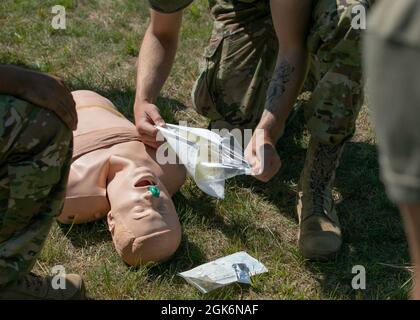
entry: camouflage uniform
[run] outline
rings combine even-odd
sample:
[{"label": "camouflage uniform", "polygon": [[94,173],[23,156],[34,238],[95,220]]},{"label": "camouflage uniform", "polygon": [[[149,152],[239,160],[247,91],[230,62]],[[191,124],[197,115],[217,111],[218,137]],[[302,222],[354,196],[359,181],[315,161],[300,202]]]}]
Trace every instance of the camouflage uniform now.
[{"label": "camouflage uniform", "polygon": [[59,214],[63,205],[68,174],[71,162],[72,148],[72,131],[52,112],[11,96],[0,95],[0,228],[0,287],[16,280],[30,271],[45,241],[55,216]]},{"label": "camouflage uniform", "polygon": [[[252,128],[257,125],[264,109],[266,93],[276,62],[278,50],[278,42],[273,25],[268,0],[208,0],[214,21],[213,31],[200,68],[201,72],[192,92],[193,105],[198,112],[216,122],[221,121],[228,127]],[[354,16],[353,9],[360,5],[367,9],[372,5],[375,0],[314,0],[307,42],[310,55],[310,69],[304,88],[312,92],[311,98],[305,109],[305,118],[311,134],[325,144],[338,144],[351,137],[354,132],[356,119],[364,98],[361,68],[360,30],[353,29],[350,24]],[[150,6],[156,10],[167,13],[174,12],[184,8],[194,0],[149,0]]]},{"label": "camouflage uniform", "polygon": [[[275,66],[278,51],[276,35],[272,23],[268,0],[210,0],[211,11],[214,18],[214,25],[210,43],[205,51],[200,74],[192,92],[193,103],[197,111],[215,121],[227,122],[235,127],[253,128],[258,124],[264,107],[267,88]],[[311,134],[325,143],[336,144],[350,137],[354,132],[356,119],[363,101],[363,90],[361,69],[360,30],[351,29],[352,11],[355,6],[361,5],[367,8],[372,4],[372,0],[316,0],[313,5],[310,28],[307,41],[310,57],[310,70],[305,85],[305,90],[311,91],[312,95],[305,109],[305,118]]]},{"label": "camouflage uniform", "polygon": [[[297,213],[300,225],[298,239],[299,246],[305,258],[321,260],[327,259],[337,253],[342,243],[342,234],[332,195],[335,173],[344,144],[355,132],[355,122],[364,98],[361,67],[361,31],[352,26],[353,19],[363,8],[366,12],[375,0],[313,0],[307,42],[310,59],[310,69],[304,85],[304,90],[313,92],[304,107],[305,119],[311,135],[304,167],[298,186],[297,199]],[[192,95],[193,104],[197,111],[211,119],[211,128],[253,128],[258,124],[265,105],[267,89],[276,64],[278,52],[278,41],[274,29],[268,0],[209,0],[214,26],[209,46],[206,48],[199,77],[195,84]],[[148,0],[154,9],[166,12],[173,12],[187,6],[193,0]]]}]

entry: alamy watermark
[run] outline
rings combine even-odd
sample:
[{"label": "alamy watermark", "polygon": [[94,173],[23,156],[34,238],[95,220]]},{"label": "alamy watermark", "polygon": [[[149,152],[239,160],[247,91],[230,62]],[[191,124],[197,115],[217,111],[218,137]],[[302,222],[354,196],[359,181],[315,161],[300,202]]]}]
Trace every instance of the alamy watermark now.
[{"label": "alamy watermark", "polygon": [[354,15],[352,19],[351,25],[353,29],[358,30],[366,30],[367,28],[367,14],[365,6],[361,5],[355,5],[352,9],[352,14]]},{"label": "alamy watermark", "polygon": [[66,271],[64,266],[62,265],[57,265],[53,267],[52,267],[51,271],[53,275],[52,279],[51,280],[51,287],[56,290],[65,290],[66,288]]},{"label": "alamy watermark", "polygon": [[[360,4],[361,5],[356,5],[351,8],[353,17],[352,18],[351,27],[356,30],[366,30],[367,26],[367,11],[366,7]],[[56,5],[51,8],[51,13],[54,14],[51,23],[51,27],[56,30],[66,30],[66,8],[62,5]]]},{"label": "alamy watermark", "polygon": [[56,5],[51,8],[51,13],[54,14],[51,23],[52,28],[56,30],[62,30],[66,29],[66,9],[64,6],[60,5]]},{"label": "alamy watermark", "polygon": [[356,290],[366,290],[366,269],[364,266],[360,265],[355,265],[357,266],[353,266],[352,270],[352,274],[356,274],[355,275],[352,280],[351,284],[353,289]]}]

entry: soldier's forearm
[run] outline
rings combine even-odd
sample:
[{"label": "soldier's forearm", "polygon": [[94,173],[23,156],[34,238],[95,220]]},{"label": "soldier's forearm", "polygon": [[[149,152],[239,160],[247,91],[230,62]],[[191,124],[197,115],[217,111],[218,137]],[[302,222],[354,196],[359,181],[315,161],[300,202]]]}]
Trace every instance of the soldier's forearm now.
[{"label": "soldier's forearm", "polygon": [[167,78],[168,78],[175,56],[177,48],[177,42],[172,40],[164,41],[156,37],[153,33],[148,31],[145,36],[140,52],[139,56],[137,82],[137,89],[136,100],[144,100],[150,103],[154,103]]},{"label": "soldier's forearm", "polygon": [[307,67],[307,51],[303,49],[289,53],[285,52],[280,52],[275,69],[267,91],[265,109],[258,127],[265,130],[271,140],[275,143],[282,134],[284,130],[285,123],[296,100],[300,92],[306,75]]},{"label": "soldier's forearm", "polygon": [[285,0],[279,1],[271,0],[270,3],[274,28],[275,28],[280,47],[275,70],[267,92],[267,96],[265,108],[262,118],[258,127],[264,129],[268,138],[275,143],[282,134],[284,130],[284,125],[300,91],[306,74],[307,66],[307,59],[306,36],[308,29],[312,4],[314,0]]},{"label": "soldier's forearm", "polygon": [[415,266],[415,286],[413,292],[413,299],[420,299],[420,247],[420,204],[400,204],[399,207],[402,215],[404,219],[405,227],[407,236],[408,236],[412,261]]},{"label": "soldier's forearm", "polygon": [[135,108],[143,102],[154,103],[170,73],[173,64],[177,49],[178,41],[182,20],[182,11],[171,14],[163,14],[151,9],[151,22],[145,34],[139,55],[137,75],[137,84]]}]

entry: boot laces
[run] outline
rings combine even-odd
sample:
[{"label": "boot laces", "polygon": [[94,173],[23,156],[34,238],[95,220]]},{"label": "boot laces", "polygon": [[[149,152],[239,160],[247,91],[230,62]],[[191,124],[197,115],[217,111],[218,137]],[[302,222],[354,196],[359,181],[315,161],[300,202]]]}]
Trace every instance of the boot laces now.
[{"label": "boot laces", "polygon": [[319,144],[317,151],[314,157],[314,164],[312,172],[311,171],[310,185],[313,192],[313,212],[315,215],[328,216],[329,211],[333,208],[325,208],[325,201],[329,202],[331,207],[333,203],[332,196],[329,183],[330,184],[337,166],[337,161],[340,149],[340,146],[331,146],[323,144]]}]

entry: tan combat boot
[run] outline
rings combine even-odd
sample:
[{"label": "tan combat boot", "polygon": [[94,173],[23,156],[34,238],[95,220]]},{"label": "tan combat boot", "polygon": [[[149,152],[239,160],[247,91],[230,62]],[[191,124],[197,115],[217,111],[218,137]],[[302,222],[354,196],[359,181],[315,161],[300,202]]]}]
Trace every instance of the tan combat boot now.
[{"label": "tan combat boot", "polygon": [[85,299],[85,289],[83,281],[80,276],[73,274],[69,274],[65,276],[65,288],[61,289],[54,289],[52,282],[53,277],[41,277],[31,273],[18,280],[18,281],[0,289],[0,299],[11,300],[74,300]]},{"label": "tan combat boot", "polygon": [[332,189],[335,177],[335,173],[343,147],[343,145],[333,146],[322,144],[315,139],[311,138],[307,152],[304,168],[300,180],[298,188],[297,211],[300,226],[298,238],[299,247],[304,257],[313,260],[326,260],[334,256],[340,249],[342,242],[342,237],[339,220],[334,205],[334,201],[332,197]]}]

